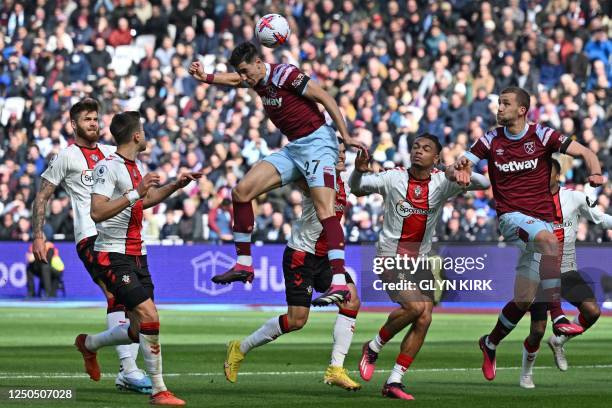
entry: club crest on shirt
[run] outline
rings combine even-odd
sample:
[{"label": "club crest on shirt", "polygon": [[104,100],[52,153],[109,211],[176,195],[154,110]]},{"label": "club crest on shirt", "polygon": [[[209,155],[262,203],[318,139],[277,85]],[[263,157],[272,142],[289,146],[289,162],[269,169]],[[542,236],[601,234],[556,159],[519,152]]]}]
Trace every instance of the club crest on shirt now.
[{"label": "club crest on shirt", "polygon": [[122,278],[122,282],[126,284],[128,284],[132,281],[131,280],[129,275],[123,275]]},{"label": "club crest on shirt", "polygon": [[416,186],[416,188],[414,190],[414,195],[416,198],[420,198],[421,196],[422,190],[420,186]]},{"label": "club crest on shirt", "polygon": [[98,156],[96,154],[92,154],[90,157],[92,161],[97,162],[100,160]]},{"label": "club crest on shirt", "polygon": [[533,154],[535,151],[535,142],[533,141],[529,141],[524,143],[524,149],[527,154]]}]

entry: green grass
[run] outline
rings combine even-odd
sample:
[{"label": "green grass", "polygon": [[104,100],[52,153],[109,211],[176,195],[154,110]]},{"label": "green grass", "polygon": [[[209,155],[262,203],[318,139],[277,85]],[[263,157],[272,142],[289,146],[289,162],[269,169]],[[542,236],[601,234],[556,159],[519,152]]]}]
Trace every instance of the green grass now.
[{"label": "green grass", "polygon": [[[252,351],[243,364],[238,384],[227,383],[222,374],[226,340],[246,336],[275,313],[253,312],[232,312],[218,313],[161,311],[163,362],[167,386],[194,407],[274,407],[361,406],[396,406],[402,402],[383,399],[379,392],[398,351],[399,337],[387,345],[380,358],[374,378],[356,393],[325,386],[320,379],[329,359],[334,313],[313,313],[307,326],[301,332],[291,333],[264,347]],[[492,384],[484,380],[480,371],[481,355],[475,341],[495,323],[495,315],[458,315],[436,314],[426,342],[403,381],[417,399],[412,405],[427,407],[520,407],[605,406],[612,398],[612,356],[610,345],[612,334],[612,317],[601,318],[593,330],[567,345],[570,370],[562,374],[554,366],[548,347],[542,347],[535,374],[536,390],[524,390],[518,387],[521,345],[529,323],[524,320],[498,351],[498,376]],[[0,388],[71,388],[76,390],[76,401],[22,401],[16,402],[0,401],[0,406],[69,407],[126,407],[147,406],[146,396],[114,390],[114,377],[117,367],[114,349],[100,350],[99,359],[104,375],[99,383],[92,382],[82,372],[82,359],[72,345],[75,335],[82,332],[97,332],[104,328],[104,311],[95,309],[0,309]],[[354,378],[361,344],[375,334],[387,316],[380,313],[360,313],[353,344],[346,363]]]}]

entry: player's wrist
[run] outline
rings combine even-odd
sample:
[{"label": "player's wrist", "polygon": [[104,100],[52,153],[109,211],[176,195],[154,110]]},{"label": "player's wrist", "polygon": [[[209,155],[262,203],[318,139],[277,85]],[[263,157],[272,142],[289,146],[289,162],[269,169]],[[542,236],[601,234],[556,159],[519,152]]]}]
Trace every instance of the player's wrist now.
[{"label": "player's wrist", "polygon": [[131,190],[124,194],[124,197],[128,200],[130,205],[132,205],[141,198],[140,193],[137,191],[139,190]]}]

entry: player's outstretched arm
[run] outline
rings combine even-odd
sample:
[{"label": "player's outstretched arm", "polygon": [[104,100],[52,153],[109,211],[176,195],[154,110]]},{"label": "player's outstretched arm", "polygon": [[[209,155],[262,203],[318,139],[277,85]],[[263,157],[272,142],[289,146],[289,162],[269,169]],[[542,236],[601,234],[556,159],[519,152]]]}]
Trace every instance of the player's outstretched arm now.
[{"label": "player's outstretched arm", "polygon": [[186,186],[191,182],[201,178],[203,174],[202,172],[195,172],[191,173],[180,173],[176,181],[167,184],[158,188],[151,188],[148,192],[143,201],[143,207],[146,209],[152,207],[160,203],[176,191]]},{"label": "player's outstretched arm", "polygon": [[364,196],[373,193],[380,193],[384,190],[385,182],[384,178],[379,174],[366,174],[368,173],[372,173],[372,169],[369,166],[369,160],[368,156],[359,151],[355,161],[355,168],[350,177],[349,178],[349,186],[353,195],[358,196]]},{"label": "player's outstretched arm", "polygon": [[473,163],[467,157],[463,156],[457,160],[457,162],[450,166],[447,166],[445,173],[446,178],[450,181],[455,182],[462,186],[467,187],[472,181],[472,167]]},{"label": "player's outstretched arm", "polygon": [[188,71],[194,78],[202,82],[210,84],[238,87],[242,86],[242,79],[238,73],[226,73],[208,74],[204,73],[204,69],[199,61],[195,61],[191,63]]},{"label": "player's outstretched arm", "polygon": [[596,204],[596,199],[594,200],[589,199],[588,194],[582,192],[574,191],[572,193],[576,200],[580,202],[579,208],[579,212],[581,216],[592,222],[596,224],[601,224],[603,228],[608,229],[612,229],[612,216],[603,212]]},{"label": "player's outstretched arm", "polygon": [[590,149],[575,141],[572,141],[567,147],[565,153],[574,157],[582,157],[590,174],[588,178],[589,183],[594,187],[600,186],[604,183],[604,179],[602,175],[600,162],[595,153],[590,150]]},{"label": "player's outstretched arm", "polygon": [[357,148],[367,156],[367,148],[361,143],[353,139],[349,134],[346,124],[338,106],[334,98],[313,81],[309,81],[303,96],[316,102],[322,104],[332,119],[342,138],[345,144]]},{"label": "player's outstretched arm", "polygon": [[[95,179],[94,189],[91,195],[91,203],[90,214],[93,221],[97,223],[107,220],[115,216],[128,207],[132,205],[142,198],[146,196],[149,190],[159,183],[159,175],[155,173],[148,173],[143,177],[136,190],[132,190],[127,192],[121,196],[112,200],[109,196],[107,188],[111,191],[115,187],[110,183],[99,183]],[[99,176],[94,171],[94,177]],[[104,187],[97,187],[100,185]]]},{"label": "player's outstretched arm", "polygon": [[32,251],[35,259],[47,263],[48,261],[46,256],[45,241],[45,237],[43,231],[44,221],[45,223],[46,206],[49,199],[54,192],[57,186],[50,182],[44,178],[41,178],[41,187],[34,200],[32,208],[32,226],[33,236]]}]

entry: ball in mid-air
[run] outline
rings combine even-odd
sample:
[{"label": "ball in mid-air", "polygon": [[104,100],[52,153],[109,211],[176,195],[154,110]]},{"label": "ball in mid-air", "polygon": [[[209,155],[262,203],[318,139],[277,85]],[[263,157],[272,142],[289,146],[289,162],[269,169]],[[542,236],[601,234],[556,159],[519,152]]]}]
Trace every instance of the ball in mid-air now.
[{"label": "ball in mid-air", "polygon": [[287,42],[291,33],[288,22],[282,15],[276,14],[267,14],[259,19],[255,27],[255,33],[258,40],[262,45],[271,48],[275,48]]}]

